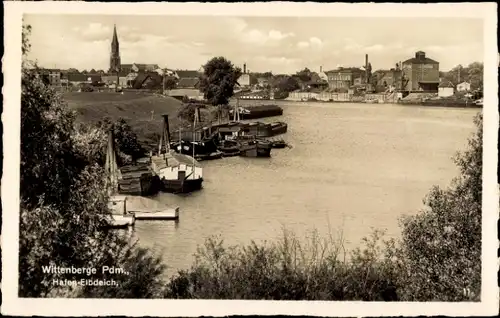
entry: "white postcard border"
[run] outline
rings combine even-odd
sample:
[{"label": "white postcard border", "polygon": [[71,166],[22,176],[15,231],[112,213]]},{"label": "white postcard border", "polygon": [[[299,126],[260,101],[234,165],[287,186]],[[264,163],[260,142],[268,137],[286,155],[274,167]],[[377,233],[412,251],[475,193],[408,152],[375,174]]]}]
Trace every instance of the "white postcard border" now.
[{"label": "white postcard border", "polygon": [[[237,315],[301,315],[324,316],[362,316],[443,315],[458,316],[493,315],[498,314],[498,298],[497,273],[498,269],[497,248],[498,190],[496,174],[497,159],[498,101],[498,88],[497,77],[498,65],[497,42],[497,3],[377,4],[261,3],[97,3],[75,2],[4,2],[4,29],[5,51],[3,63],[4,81],[4,110],[2,117],[4,128],[4,160],[2,196],[3,211],[2,272],[3,314],[18,315],[86,316],[109,315],[148,316],[214,316]],[[19,174],[20,146],[20,103],[21,27],[23,14],[117,14],[127,15],[147,14],[152,15],[196,15],[253,16],[301,16],[388,17],[455,17],[484,19],[484,120],[482,249],[482,290],[480,303],[458,303],[428,302],[416,303],[392,302],[256,301],[219,300],[178,300],[36,299],[18,298]]]}]

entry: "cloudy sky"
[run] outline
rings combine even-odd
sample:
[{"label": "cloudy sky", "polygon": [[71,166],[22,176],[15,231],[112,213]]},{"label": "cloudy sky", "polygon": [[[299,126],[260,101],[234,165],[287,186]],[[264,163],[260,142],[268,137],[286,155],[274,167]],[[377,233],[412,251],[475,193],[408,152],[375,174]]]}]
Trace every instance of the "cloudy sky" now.
[{"label": "cloudy sky", "polygon": [[360,66],[364,64],[364,55],[369,53],[369,59],[374,69],[393,67],[397,62],[413,57],[416,50],[424,50],[427,56],[440,62],[440,69],[446,71],[457,65],[483,60],[483,25],[481,20],[449,18],[408,18],[282,17],[273,18],[269,17],[124,16],[102,15],[37,15],[25,15],[24,22],[32,26],[30,58],[38,61],[41,66],[47,67],[108,70],[109,66],[109,56],[113,25],[117,26],[122,63],[155,63],[173,69],[197,69],[213,56],[224,56],[240,67],[246,62],[249,71],[281,73],[293,73],[305,67],[318,71],[321,65],[325,71],[340,66]]}]

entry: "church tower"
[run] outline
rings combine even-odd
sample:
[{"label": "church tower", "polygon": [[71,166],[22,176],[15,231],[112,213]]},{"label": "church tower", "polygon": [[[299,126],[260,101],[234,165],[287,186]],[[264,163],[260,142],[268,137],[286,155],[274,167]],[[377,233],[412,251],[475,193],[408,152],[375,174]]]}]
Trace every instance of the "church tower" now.
[{"label": "church tower", "polygon": [[118,37],[117,36],[116,25],[114,25],[113,40],[112,38],[111,46],[110,63],[110,67],[109,72],[116,73],[120,71],[121,65]]}]

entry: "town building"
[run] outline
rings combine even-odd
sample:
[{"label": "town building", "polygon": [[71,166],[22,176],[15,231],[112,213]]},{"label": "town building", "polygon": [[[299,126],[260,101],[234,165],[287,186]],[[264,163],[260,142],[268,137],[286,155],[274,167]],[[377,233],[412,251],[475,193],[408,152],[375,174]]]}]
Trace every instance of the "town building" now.
[{"label": "town building", "polygon": [[109,84],[116,84],[117,78],[116,80],[118,74],[118,81],[120,86],[128,86],[136,78],[138,73],[156,72],[161,73],[162,69],[156,64],[145,64],[141,63],[123,64],[121,62],[119,42],[116,29],[116,25],[114,25],[112,42],[111,42],[110,65],[108,73],[105,77],[106,78],[105,82]]},{"label": "town building", "polygon": [[415,53],[415,57],[402,62],[402,68],[406,81],[406,87],[402,88],[408,91],[430,91],[437,92],[439,84],[439,62],[436,61],[427,57],[424,51],[419,51]]},{"label": "town building", "polygon": [[313,72],[312,74],[311,72],[311,77],[310,81],[306,83],[306,88],[311,89],[315,89],[322,90],[327,89],[329,85],[328,82],[328,81],[322,79],[318,73]]},{"label": "town building", "polygon": [[456,88],[457,90],[457,91],[461,92],[466,91],[470,91],[471,89],[471,84],[466,81],[465,82],[459,83]]},{"label": "town building", "polygon": [[451,82],[447,80],[443,80],[438,86],[438,96],[441,97],[448,97],[454,95],[454,86]]},{"label": "town building", "polygon": [[391,91],[395,89],[400,89],[402,85],[402,70],[398,68],[392,68],[388,70],[379,70],[375,71],[372,75],[372,83],[374,87],[375,91],[379,92],[386,91]]},{"label": "town building", "polygon": [[346,68],[340,67],[336,69],[326,72],[328,79],[328,85],[329,89],[334,91],[337,90],[347,90],[354,85],[355,79],[360,79],[359,81],[363,82],[366,74],[365,70],[360,68],[352,67]]},{"label": "town building", "polygon": [[122,64],[120,69],[124,72],[130,73],[133,72],[137,73],[142,72],[162,72],[162,69],[157,65],[159,64],[149,64],[137,63],[134,63],[130,64]]},{"label": "town building", "polygon": [[112,73],[116,73],[120,71],[121,67],[121,60],[120,56],[119,43],[116,29],[116,25],[114,25],[112,42],[111,43],[110,64],[109,72]]},{"label": "town building", "polygon": [[199,88],[200,76],[203,74],[198,71],[200,70],[175,70],[172,75],[177,81],[177,88],[181,89],[197,89]]},{"label": "town building", "polygon": [[320,68],[318,75],[320,78],[322,80],[327,82],[328,80],[328,75],[323,71],[323,67],[321,65]]}]

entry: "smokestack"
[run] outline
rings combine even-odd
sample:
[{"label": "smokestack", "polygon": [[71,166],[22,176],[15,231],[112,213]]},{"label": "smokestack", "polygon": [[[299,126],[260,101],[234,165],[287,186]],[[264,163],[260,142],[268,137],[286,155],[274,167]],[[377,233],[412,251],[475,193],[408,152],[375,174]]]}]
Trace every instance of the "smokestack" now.
[{"label": "smokestack", "polygon": [[243,66],[243,74],[246,74],[246,62]]},{"label": "smokestack", "polygon": [[320,66],[320,74],[322,71],[322,66]]},{"label": "smokestack", "polygon": [[367,69],[368,65],[368,54],[365,54],[365,66]]}]

